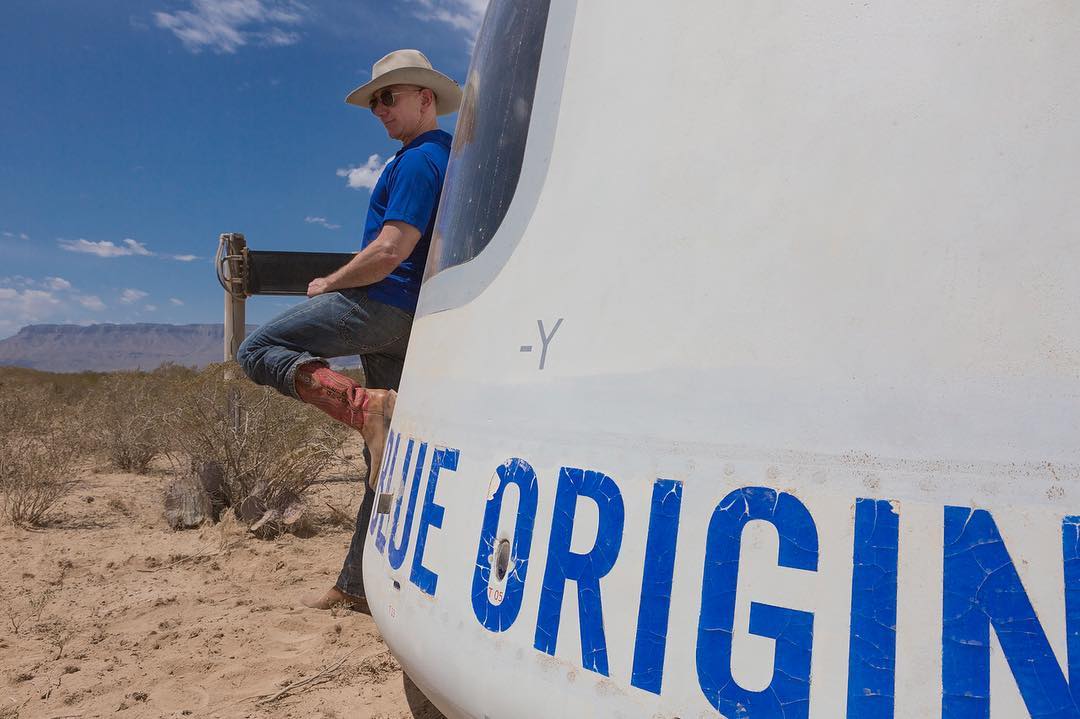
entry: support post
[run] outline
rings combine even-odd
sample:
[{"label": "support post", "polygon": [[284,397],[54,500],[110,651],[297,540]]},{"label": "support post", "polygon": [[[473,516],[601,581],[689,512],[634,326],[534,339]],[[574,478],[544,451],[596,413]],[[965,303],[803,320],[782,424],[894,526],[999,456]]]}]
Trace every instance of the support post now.
[{"label": "support post", "polygon": [[226,233],[221,235],[220,241],[224,247],[225,255],[223,266],[226,285],[224,313],[224,362],[233,361],[246,333],[246,305],[244,282],[244,256],[246,252],[246,241],[244,235],[239,233]]},{"label": "support post", "polygon": [[[219,270],[222,283],[225,288],[224,304],[224,360],[226,364],[224,380],[228,383],[236,378],[235,365],[231,364],[246,334],[246,239],[242,233],[223,233],[219,239],[219,253],[224,251],[224,257],[219,258]],[[239,393],[237,386],[229,386],[227,392],[227,411],[233,433],[239,433],[241,424]]]}]

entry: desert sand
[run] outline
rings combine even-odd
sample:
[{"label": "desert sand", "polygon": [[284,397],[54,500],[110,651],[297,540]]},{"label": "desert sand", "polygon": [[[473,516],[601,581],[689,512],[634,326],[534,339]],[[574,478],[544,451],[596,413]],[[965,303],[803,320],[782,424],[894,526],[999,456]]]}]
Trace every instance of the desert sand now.
[{"label": "desert sand", "polygon": [[269,540],[258,539],[230,517],[218,524],[187,531],[171,531],[162,514],[162,493],[172,474],[167,464],[158,465],[147,475],[99,472],[88,461],[72,493],[59,504],[45,528],[34,530],[0,526],[0,719],[126,717],[442,718],[410,682],[381,639],[375,623],[368,615],[348,610],[314,611],[298,603],[303,594],[333,585],[352,532],[335,507],[354,517],[360,496],[354,468],[347,464],[308,491],[314,529],[304,538],[288,534]]}]

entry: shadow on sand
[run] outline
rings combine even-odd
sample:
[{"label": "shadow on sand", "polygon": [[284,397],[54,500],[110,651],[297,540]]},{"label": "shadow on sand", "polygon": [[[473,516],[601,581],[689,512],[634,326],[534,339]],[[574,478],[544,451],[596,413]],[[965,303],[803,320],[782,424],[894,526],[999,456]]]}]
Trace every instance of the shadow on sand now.
[{"label": "shadow on sand", "polygon": [[402,672],[403,684],[405,696],[410,710],[415,719],[445,719],[445,717],[427,698],[406,673]]}]

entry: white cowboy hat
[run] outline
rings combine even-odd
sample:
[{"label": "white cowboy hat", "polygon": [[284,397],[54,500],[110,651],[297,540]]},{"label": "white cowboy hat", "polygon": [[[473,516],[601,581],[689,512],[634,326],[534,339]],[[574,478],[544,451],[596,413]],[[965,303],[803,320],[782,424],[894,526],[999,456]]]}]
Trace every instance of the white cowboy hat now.
[{"label": "white cowboy hat", "polygon": [[403,49],[389,53],[374,64],[372,70],[372,80],[352,91],[346,98],[347,103],[369,108],[371,97],[379,90],[388,86],[400,84],[414,85],[432,90],[436,97],[436,114],[441,115],[449,114],[457,110],[461,101],[462,91],[457,83],[445,75],[434,70],[431,64],[424,54],[415,49]]}]

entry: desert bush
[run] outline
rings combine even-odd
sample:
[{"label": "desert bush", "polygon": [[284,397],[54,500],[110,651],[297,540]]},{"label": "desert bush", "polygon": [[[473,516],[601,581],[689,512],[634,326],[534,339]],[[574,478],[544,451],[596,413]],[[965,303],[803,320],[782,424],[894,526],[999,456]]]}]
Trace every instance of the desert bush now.
[{"label": "desert bush", "polygon": [[295,510],[304,491],[319,478],[336,456],[348,430],[316,410],[265,387],[260,387],[245,379],[236,364],[211,366],[176,390],[172,402],[173,409],[164,416],[164,425],[174,451],[187,458],[196,470],[210,466],[220,479],[224,503],[233,507],[236,516],[249,523],[257,522],[270,512],[286,515]]},{"label": "desert bush", "polygon": [[13,524],[34,526],[42,524],[46,516],[56,503],[66,495],[74,484],[72,455],[66,451],[35,438],[21,437],[14,439],[4,439],[4,448],[0,452],[0,509]]},{"label": "desert bush", "polygon": [[108,374],[89,394],[88,401],[89,405],[87,431],[92,439],[96,452],[100,454],[114,467],[123,471],[145,473],[154,457],[166,449],[162,431],[162,417],[165,411],[162,401],[167,393],[167,382],[155,375],[133,372]]},{"label": "desert bush", "polygon": [[69,492],[74,483],[73,475],[74,467],[82,449],[77,406],[59,401],[44,388],[27,386],[20,388],[18,392],[0,393],[0,510],[7,519],[17,525],[40,525],[59,500]]},{"label": "desert bush", "polygon": [[163,422],[164,414],[172,408],[172,397],[198,375],[195,370],[171,363],[165,363],[152,372],[124,372],[110,373],[97,378],[88,391],[88,433],[93,440],[95,451],[102,456],[116,469],[137,473],[145,473],[154,457],[169,450]]}]

